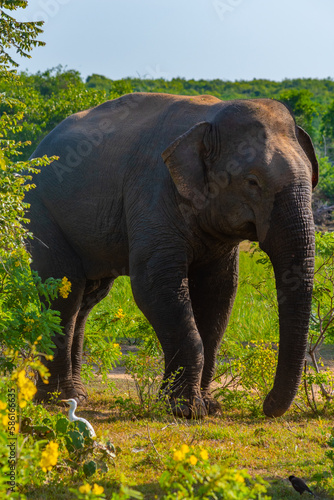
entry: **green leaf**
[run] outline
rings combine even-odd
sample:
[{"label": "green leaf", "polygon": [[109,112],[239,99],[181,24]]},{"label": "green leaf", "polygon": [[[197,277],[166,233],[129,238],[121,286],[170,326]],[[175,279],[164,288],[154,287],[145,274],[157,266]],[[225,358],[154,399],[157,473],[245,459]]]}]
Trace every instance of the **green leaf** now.
[{"label": "green leaf", "polygon": [[63,417],[62,417],[58,419],[56,425],[56,432],[62,434],[66,434],[69,426],[69,421],[67,418]]},{"label": "green leaf", "polygon": [[68,436],[66,436],[66,442],[68,446],[67,447],[69,451],[73,451],[73,448],[78,450],[84,448],[85,444],[84,438],[82,434],[76,430],[71,430],[68,432]]},{"label": "green leaf", "polygon": [[85,423],[80,421],[76,421],[75,424],[78,430],[83,436],[85,438],[90,438],[90,433],[88,428]]},{"label": "green leaf", "polygon": [[93,475],[97,470],[97,465],[95,461],[91,460],[92,461],[85,462],[83,466],[83,471],[87,478]]}]

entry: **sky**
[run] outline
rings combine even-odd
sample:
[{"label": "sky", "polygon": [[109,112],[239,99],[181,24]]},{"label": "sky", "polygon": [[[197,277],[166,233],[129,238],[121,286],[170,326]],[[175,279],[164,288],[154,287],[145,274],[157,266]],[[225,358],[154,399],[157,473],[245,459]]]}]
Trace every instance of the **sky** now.
[{"label": "sky", "polygon": [[94,73],[113,79],[120,79],[125,77],[164,78],[182,77],[188,79],[250,80],[256,78],[262,78],[279,81],[288,78],[334,78],[334,0],[111,0],[29,0],[27,9],[20,9],[13,15],[19,20],[44,20],[44,32],[39,38],[47,43],[45,47],[33,49],[30,59],[23,59],[15,55],[14,59],[20,63],[19,69],[33,73],[61,65],[66,68],[79,71],[84,79]]}]

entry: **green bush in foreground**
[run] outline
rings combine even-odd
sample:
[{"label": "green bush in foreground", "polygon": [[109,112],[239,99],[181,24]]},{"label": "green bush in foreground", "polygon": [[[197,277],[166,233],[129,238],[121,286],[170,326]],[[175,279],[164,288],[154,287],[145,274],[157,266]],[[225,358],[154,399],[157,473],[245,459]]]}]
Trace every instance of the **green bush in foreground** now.
[{"label": "green bush in foreground", "polygon": [[223,464],[211,464],[208,460],[208,452],[204,449],[196,449],[185,444],[178,449],[174,450],[173,456],[166,461],[167,469],[161,476],[159,480],[160,485],[167,493],[163,498],[166,500],[181,499],[198,500],[220,499],[229,500],[244,500],[257,499],[267,500],[271,497],[266,496],[266,483],[261,480],[253,480],[245,470],[237,470],[227,467]]}]

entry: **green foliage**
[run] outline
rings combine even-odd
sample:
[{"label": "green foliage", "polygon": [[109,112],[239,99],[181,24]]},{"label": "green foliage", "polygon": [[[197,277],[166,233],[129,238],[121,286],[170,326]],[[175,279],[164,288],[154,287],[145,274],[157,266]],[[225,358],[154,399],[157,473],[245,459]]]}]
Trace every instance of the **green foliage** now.
[{"label": "green foliage", "polygon": [[28,0],[1,0],[0,5],[0,66],[5,69],[5,73],[10,66],[18,66],[18,64],[13,60],[8,51],[11,48],[15,48],[17,53],[21,56],[30,58],[29,52],[35,47],[44,45],[46,43],[36,40],[37,36],[42,33],[41,27],[44,22],[20,22],[16,20],[3,9],[6,9],[11,11],[20,8],[26,8],[28,4]]},{"label": "green foliage", "polygon": [[[36,370],[46,383],[48,375],[45,367],[38,358],[37,341],[27,349],[24,359],[13,352],[8,352],[9,358],[13,358],[15,367],[13,371],[2,372],[0,384],[0,497],[5,494],[8,487],[7,481],[9,472],[9,446],[15,447],[15,461],[16,481],[23,487],[30,483],[33,475],[36,485],[41,484],[45,475],[39,466],[42,450],[54,436],[50,428],[39,423],[35,426],[29,425],[29,419],[26,412],[31,409],[30,402],[36,391],[32,378]],[[21,429],[25,426],[29,433],[36,435],[35,439],[26,436],[19,432],[19,422],[21,422]],[[20,493],[16,492],[10,498],[21,498]]]},{"label": "green foliage", "polygon": [[331,472],[334,480],[334,428],[332,428],[330,437],[327,444],[331,449],[326,452],[326,456],[331,460]]},{"label": "green foliage", "polygon": [[[100,493],[101,488],[98,485],[94,484],[93,488],[87,483],[79,488],[79,490],[71,488],[69,490],[77,499],[82,500],[91,500],[104,499],[106,498],[102,490],[102,493]],[[134,499],[141,500],[145,497],[138,491],[134,490],[123,484],[121,484],[120,487],[119,492],[113,492],[109,500],[123,500]]]},{"label": "green foliage", "polygon": [[219,382],[219,387],[212,392],[221,402],[223,409],[229,409],[236,408],[241,411],[258,417],[263,415],[262,409],[263,401],[273,384],[276,369],[278,354],[278,346],[275,344],[269,344],[262,340],[249,343],[241,343],[237,341],[233,342],[223,343],[218,356],[215,380]]},{"label": "green foliage", "polygon": [[[83,367],[83,375],[87,380],[97,373],[102,375],[102,379],[106,384],[108,372],[121,360],[120,342],[137,345],[148,355],[152,355],[154,359],[161,356],[161,347],[153,328],[137,307],[132,296],[129,278],[120,276],[115,283],[110,295],[94,308],[88,319],[85,332],[84,347],[84,355],[87,361]],[[132,370],[129,364],[128,369]]]},{"label": "green foliage", "polygon": [[[35,186],[29,184],[31,177],[29,174],[38,172],[37,166],[49,164],[53,159],[44,158],[32,160],[28,162],[12,161],[11,158],[15,158],[21,154],[20,148],[26,144],[21,142],[17,143],[13,140],[8,139],[9,133],[15,134],[21,131],[21,127],[17,126],[17,121],[22,117],[22,113],[18,113],[14,115],[10,116],[5,113],[0,118],[0,221],[1,251],[10,251],[22,245],[26,232],[23,225],[26,221],[24,215],[27,205],[23,200],[26,192]],[[0,102],[10,102],[4,95],[0,95]]]},{"label": "green foliage", "polygon": [[[29,265],[29,257],[24,249],[16,248],[7,259],[0,264],[0,343],[3,350],[10,348],[23,354],[37,339],[41,338],[40,347],[42,352],[51,354],[54,345],[51,339],[53,333],[61,333],[59,312],[50,309],[51,300],[57,296],[61,281],[50,278],[43,284],[37,273],[31,271]],[[0,360],[8,367],[12,364],[8,355]]]},{"label": "green foliage", "polygon": [[[114,342],[108,337],[102,335],[98,332],[85,335],[84,344],[84,355],[86,362],[82,370],[83,378],[87,380],[92,379],[97,374],[102,375],[103,382],[107,384],[107,376],[110,370],[116,366],[120,359],[122,354],[118,343]],[[95,365],[93,369],[93,364]]]},{"label": "green foliage", "polygon": [[[87,88],[81,79],[79,73],[73,70],[64,70],[61,66],[33,75],[21,74],[19,80],[20,86],[13,88],[9,82],[0,82],[0,90],[6,93],[6,96],[12,100],[12,105],[0,102],[0,112],[4,112],[11,116],[23,109],[25,114],[20,116],[19,122],[21,129],[20,136],[22,141],[28,141],[32,143],[24,148],[24,159],[28,158],[36,148],[39,142],[57,125],[71,114],[96,106],[108,100],[119,96],[123,88],[121,84],[113,85],[111,89],[107,90],[98,87]],[[9,131],[8,138],[13,139],[13,133]]]},{"label": "green foliage", "polygon": [[180,499],[203,500],[215,499],[236,500],[243,500],[257,499],[268,500],[271,498],[266,495],[266,486],[264,481],[260,479],[256,481],[244,470],[229,469],[226,465],[221,463],[211,464],[208,460],[208,454],[206,450],[196,449],[183,444],[180,449],[174,450],[173,457],[166,461],[167,469],[160,478],[159,482],[162,488],[166,493],[163,497],[164,500]]},{"label": "green foliage", "polygon": [[319,159],[319,182],[317,188],[321,193],[323,198],[331,203],[334,203],[334,168],[332,163],[328,157],[323,157]]},{"label": "green foliage", "polygon": [[242,342],[251,343],[265,339],[269,342],[276,342],[279,340],[278,315],[275,281],[273,269],[269,257],[263,252],[261,252],[257,244],[252,244],[250,252],[240,252],[240,266],[239,287],[228,326],[224,335],[224,339],[229,343],[237,339]]},{"label": "green foliage", "polygon": [[[9,97],[7,93],[0,93],[0,106],[7,109],[8,113],[3,108],[0,120],[0,238],[1,242],[0,253],[0,346],[2,354],[10,347],[14,352],[19,350],[22,355],[37,338],[42,337],[41,348],[49,354],[53,345],[51,339],[54,332],[61,332],[59,313],[50,309],[51,300],[56,297],[60,286],[60,281],[50,279],[43,285],[37,274],[30,271],[28,254],[24,248],[24,242],[30,235],[25,227],[25,212],[28,206],[24,201],[25,192],[34,187],[31,183],[31,174],[39,171],[37,167],[48,165],[52,160],[46,157],[26,162],[16,160],[26,142],[17,142],[10,137],[22,131],[22,122],[24,105],[16,99]],[[34,40],[41,31],[41,23],[22,23],[17,21],[0,9],[0,42],[2,49],[0,60],[0,80],[3,85],[16,89],[19,84],[15,72],[9,71],[8,66],[14,63],[5,49],[15,47],[20,54],[27,56],[32,47],[42,44]],[[26,1],[3,1],[1,7],[12,10],[28,6]],[[13,356],[2,356],[1,362],[8,368],[13,368]]]},{"label": "green foliage", "polygon": [[187,80],[180,78],[174,78],[169,81],[163,79],[131,78],[120,80],[111,80],[102,75],[93,74],[87,78],[85,84],[77,71],[64,69],[59,66],[48,70],[31,75],[24,73],[20,75],[21,86],[13,88],[9,82],[0,81],[0,92],[5,92],[8,98],[14,99],[12,109],[0,102],[0,111],[6,111],[8,115],[23,109],[21,105],[14,102],[18,100],[25,105],[25,115],[19,122],[22,127],[21,138],[32,142],[31,146],[26,149],[24,159],[33,152],[43,137],[62,120],[70,114],[89,108],[107,100],[132,92],[163,92],[175,94],[192,95],[211,94],[221,99],[270,98],[281,99],[289,105],[296,114],[297,122],[311,134],[317,149],[327,155],[327,149],[332,147],[333,135],[331,130],[334,84],[332,80],[301,79],[287,80],[280,82],[265,80],[240,81],[204,80]]},{"label": "green foliage", "polygon": [[[55,476],[57,468],[65,468],[70,471],[73,476],[79,478],[93,476],[97,471],[100,475],[105,473],[109,470],[108,463],[113,463],[115,457],[114,448],[110,442],[104,443],[100,441],[96,442],[90,435],[86,425],[81,421],[71,422],[60,413],[53,414],[40,406],[36,406],[29,403],[22,413],[20,435],[24,435],[29,444],[35,446],[43,437],[43,443],[52,440],[58,444],[60,453],[57,466],[51,475]],[[43,480],[43,473],[41,477]]]},{"label": "green foliage", "polygon": [[334,343],[334,233],[316,233],[316,247],[318,257],[315,272],[312,309],[310,329],[310,341],[313,345],[317,340],[318,344],[325,342]]},{"label": "green foliage", "polygon": [[[126,406],[126,411],[131,411],[132,414],[138,417],[157,415],[165,415],[167,410],[165,398],[159,399],[159,393],[164,370],[163,357],[161,353],[159,356],[150,355],[142,348],[136,352],[127,354],[124,358],[124,364],[126,368],[126,372],[131,375],[134,381],[139,402],[137,404],[134,400],[130,406],[128,400]],[[119,398],[117,404],[121,403]]]},{"label": "green foliage", "polygon": [[299,125],[303,128],[313,137],[315,136],[315,131],[313,125],[313,119],[318,115],[317,107],[314,101],[312,100],[314,96],[309,90],[305,89],[300,90],[298,89],[294,89],[290,90],[286,90],[280,94],[279,99],[280,100],[288,105],[294,114],[298,125]]},{"label": "green foliage", "polygon": [[322,117],[320,130],[323,135],[328,138],[332,140],[334,140],[334,99],[329,105],[326,110]]}]

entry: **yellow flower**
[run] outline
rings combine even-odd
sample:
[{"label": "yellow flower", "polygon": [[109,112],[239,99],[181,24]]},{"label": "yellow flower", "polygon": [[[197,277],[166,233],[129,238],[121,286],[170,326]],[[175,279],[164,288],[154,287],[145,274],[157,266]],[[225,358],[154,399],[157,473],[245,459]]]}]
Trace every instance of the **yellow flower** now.
[{"label": "yellow flower", "polygon": [[2,421],[3,426],[5,427],[9,426],[8,425],[9,420],[8,415],[4,415],[6,416],[3,416]]},{"label": "yellow flower", "polygon": [[201,450],[200,455],[203,460],[207,460],[208,458],[208,454],[207,450]]},{"label": "yellow flower", "polygon": [[238,482],[242,483],[244,482],[244,478],[241,474],[237,472],[234,477],[235,481]]},{"label": "yellow flower", "polygon": [[0,400],[0,410],[5,410],[7,408],[7,404],[4,402]]},{"label": "yellow flower", "polygon": [[52,466],[56,465],[58,457],[58,443],[51,441],[46,446],[44,451],[42,453],[42,457],[40,463],[39,463],[43,471],[46,472],[52,469]]},{"label": "yellow flower", "polygon": [[176,450],[174,453],[173,457],[175,461],[182,461],[184,457],[184,455],[181,450]]},{"label": "yellow flower", "polygon": [[19,267],[20,266],[20,262],[18,261],[15,262],[15,267]]},{"label": "yellow flower", "polygon": [[104,491],[104,488],[103,487],[98,485],[95,482],[93,486],[92,492],[97,495],[101,495]]},{"label": "yellow flower", "polygon": [[40,340],[42,339],[42,336],[41,335],[35,340],[34,345],[37,345]]},{"label": "yellow flower", "polygon": [[19,389],[18,398],[19,407],[24,408],[29,400],[33,400],[32,399],[37,391],[37,390],[34,384],[30,379],[26,377],[26,374],[24,368],[15,376],[14,374],[14,378],[17,378],[17,384]]},{"label": "yellow flower", "polygon": [[120,308],[119,309],[115,315],[115,318],[122,319],[125,317],[125,313],[124,315],[123,310],[124,309]]},{"label": "yellow flower", "polygon": [[197,461],[198,461],[196,457],[197,456],[191,455],[189,459],[190,464],[192,465],[196,465]]},{"label": "yellow flower", "polygon": [[66,299],[68,296],[71,290],[71,282],[66,278],[68,277],[63,277],[59,289],[59,294],[62,298]]},{"label": "yellow flower", "polygon": [[119,348],[119,344],[118,343],[114,343],[113,346],[114,349],[118,349]]},{"label": "yellow flower", "polygon": [[91,490],[91,486],[87,483],[85,484],[80,487],[79,488],[79,492],[82,493],[89,493]]},{"label": "yellow flower", "polygon": [[184,444],[181,447],[181,451],[183,454],[187,454],[190,450],[188,445]]}]

